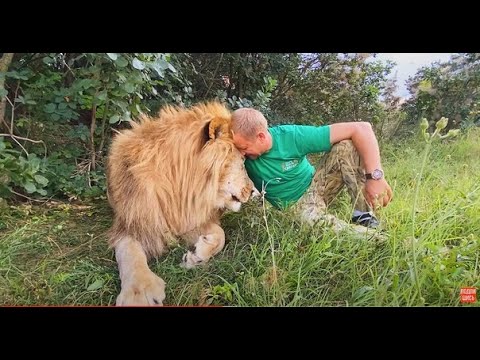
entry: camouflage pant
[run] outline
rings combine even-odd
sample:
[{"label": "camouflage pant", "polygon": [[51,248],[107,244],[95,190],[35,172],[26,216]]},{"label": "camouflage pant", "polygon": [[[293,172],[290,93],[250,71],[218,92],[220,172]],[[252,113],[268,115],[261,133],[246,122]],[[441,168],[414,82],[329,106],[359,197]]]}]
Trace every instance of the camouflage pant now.
[{"label": "camouflage pant", "polygon": [[331,151],[322,158],[309,188],[296,204],[295,207],[302,219],[310,223],[316,222],[321,219],[333,224],[338,221],[331,215],[327,215],[326,212],[327,207],[345,185],[351,198],[353,208],[362,211],[369,211],[370,209],[364,198],[362,190],[365,183],[365,179],[363,167],[358,153],[349,139],[348,141],[342,141],[332,146]]}]

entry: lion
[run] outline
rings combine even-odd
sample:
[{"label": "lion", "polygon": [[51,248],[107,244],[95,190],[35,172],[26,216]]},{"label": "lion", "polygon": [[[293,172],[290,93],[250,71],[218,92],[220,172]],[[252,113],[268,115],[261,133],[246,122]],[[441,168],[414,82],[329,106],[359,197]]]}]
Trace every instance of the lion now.
[{"label": "lion", "polygon": [[246,173],[243,157],[233,144],[233,134],[230,127],[231,112],[221,103],[213,101],[199,104],[188,109],[177,106],[166,105],[155,118],[141,114],[138,122],[131,122],[131,128],[122,131],[113,139],[107,160],[107,197],[114,214],[113,224],[109,232],[109,246],[114,249],[121,282],[121,290],[116,300],[116,305],[162,305],[165,298],[165,281],[148,269],[148,261],[154,257],[160,257],[168,248],[182,241],[191,247],[183,256],[182,266],[189,268],[205,263],[224,248],[225,235],[220,223],[220,219],[225,210],[239,211],[242,204],[260,194]]}]

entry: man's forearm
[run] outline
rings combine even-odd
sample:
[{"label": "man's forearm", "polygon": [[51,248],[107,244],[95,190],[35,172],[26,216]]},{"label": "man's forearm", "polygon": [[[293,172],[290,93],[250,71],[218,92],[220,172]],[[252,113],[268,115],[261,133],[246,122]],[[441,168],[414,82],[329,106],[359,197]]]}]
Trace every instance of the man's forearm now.
[{"label": "man's forearm", "polygon": [[330,125],[330,140],[332,145],[343,140],[351,140],[359,155],[364,165],[366,172],[370,172],[377,168],[381,167],[380,155],[378,143],[370,123],[366,122],[349,122],[347,123],[338,123]]}]

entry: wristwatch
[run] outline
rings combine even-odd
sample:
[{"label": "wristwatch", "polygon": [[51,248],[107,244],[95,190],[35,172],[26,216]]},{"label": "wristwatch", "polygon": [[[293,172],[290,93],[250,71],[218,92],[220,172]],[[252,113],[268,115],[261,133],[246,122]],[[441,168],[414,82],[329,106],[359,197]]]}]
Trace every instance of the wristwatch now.
[{"label": "wristwatch", "polygon": [[369,179],[378,180],[382,179],[384,177],[384,173],[383,170],[379,169],[375,169],[370,173],[365,174],[365,176],[367,180]]}]

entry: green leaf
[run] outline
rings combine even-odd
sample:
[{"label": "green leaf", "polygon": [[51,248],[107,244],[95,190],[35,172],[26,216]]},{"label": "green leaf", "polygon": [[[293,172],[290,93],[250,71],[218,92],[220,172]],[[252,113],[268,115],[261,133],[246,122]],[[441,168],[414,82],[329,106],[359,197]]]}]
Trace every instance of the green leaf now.
[{"label": "green leaf", "polygon": [[97,97],[99,100],[104,101],[105,101],[107,97],[107,92],[105,91],[103,91],[99,93]]},{"label": "green leaf", "polygon": [[8,93],[8,91],[6,89],[2,88],[0,90],[0,97],[3,97],[7,95]]},{"label": "green leaf", "polygon": [[158,59],[155,64],[160,68],[158,69],[164,70],[168,68],[169,67],[169,63],[162,59]]},{"label": "green leaf", "polygon": [[5,73],[5,76],[10,77],[16,79],[22,79],[24,80],[29,79],[24,75],[16,71],[10,71]]},{"label": "green leaf", "polygon": [[118,56],[118,54],[116,53],[107,53],[107,56],[114,61],[117,60]]},{"label": "green leaf", "polygon": [[37,172],[40,166],[40,159],[34,153],[30,153],[27,157],[30,169],[31,169],[33,173]]},{"label": "green leaf", "polygon": [[60,115],[56,114],[57,113],[53,113],[51,117],[53,119],[51,120],[58,121],[60,119]]},{"label": "green leaf", "polygon": [[459,275],[464,272],[465,268],[464,267],[460,267],[456,269],[455,270],[452,275],[454,277],[458,276]]},{"label": "green leaf", "polygon": [[135,88],[133,84],[131,83],[126,83],[124,86],[125,91],[127,91],[129,93],[133,93],[135,90]]},{"label": "green leaf", "polygon": [[162,59],[157,59],[157,60],[152,66],[152,68],[156,71],[159,76],[159,77],[164,78],[164,71],[168,68],[170,64],[164,60]]},{"label": "green leaf", "polygon": [[92,291],[100,289],[102,286],[103,288],[104,281],[100,279],[98,279],[90,285],[88,286],[87,291]]},{"label": "green leaf", "polygon": [[8,198],[12,194],[11,191],[10,187],[7,186],[0,183],[0,198]]},{"label": "green leaf", "polygon": [[120,117],[119,115],[112,115],[114,116],[110,117],[109,122],[110,124],[117,123],[119,121]]},{"label": "green leaf", "polygon": [[153,67],[154,69],[157,73],[159,77],[163,79],[164,77],[164,71],[160,69],[157,65],[154,65]]},{"label": "green leaf", "polygon": [[169,63],[168,64],[168,68],[174,73],[176,73],[177,72],[175,68]]},{"label": "green leaf", "polygon": [[47,191],[43,189],[37,189],[37,191],[40,195],[44,196],[47,195]]},{"label": "green leaf", "polygon": [[80,86],[84,88],[85,89],[87,89],[91,87],[94,87],[95,83],[95,81],[91,79],[82,79],[80,82]]},{"label": "green leaf", "polygon": [[32,193],[36,191],[37,190],[35,185],[31,182],[29,181],[24,184],[24,186],[25,190],[29,193]]},{"label": "green leaf", "polygon": [[119,107],[122,111],[126,111],[126,110],[128,106],[128,105],[125,101],[119,100],[114,101],[112,102]]},{"label": "green leaf", "polygon": [[41,175],[35,175],[34,177],[37,182],[38,183],[44,186],[46,186],[48,183],[48,179]]},{"label": "green leaf", "polygon": [[56,104],[52,103],[50,103],[45,106],[45,112],[48,113],[53,113],[56,109]]},{"label": "green leaf", "polygon": [[122,115],[122,121],[127,121],[131,120],[131,112],[129,111],[125,111]]},{"label": "green leaf", "polygon": [[119,67],[126,67],[128,65],[128,61],[123,57],[118,57],[120,58],[116,59],[115,64]]},{"label": "green leaf", "polygon": [[134,58],[132,62],[133,67],[139,70],[143,70],[145,68],[145,64],[137,58]]},{"label": "green leaf", "polygon": [[44,62],[42,63],[49,64],[50,64],[54,62],[54,61],[55,60],[50,57],[43,57],[42,61]]}]

